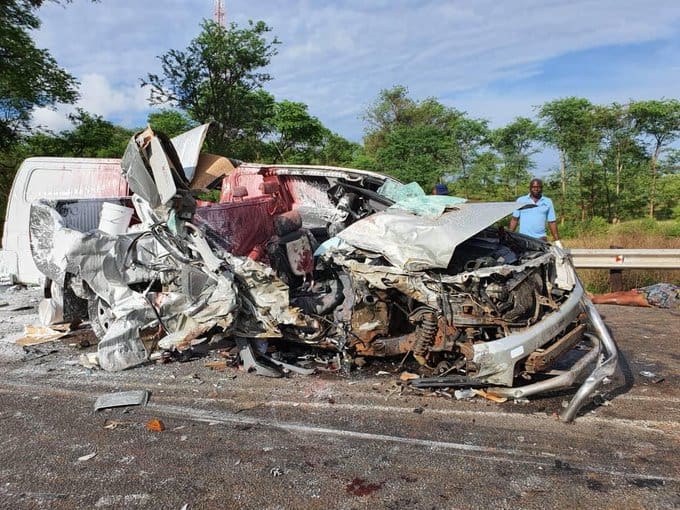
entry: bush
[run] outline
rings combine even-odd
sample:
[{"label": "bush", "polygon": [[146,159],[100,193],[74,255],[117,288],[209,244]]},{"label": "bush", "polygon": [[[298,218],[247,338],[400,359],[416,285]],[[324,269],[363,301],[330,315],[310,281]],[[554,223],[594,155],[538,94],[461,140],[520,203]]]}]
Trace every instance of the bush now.
[{"label": "bush", "polygon": [[676,221],[671,221],[660,223],[659,226],[662,234],[667,237],[672,238],[676,237],[680,237],[680,220],[674,220]]},{"label": "bush", "polygon": [[650,218],[642,218],[621,223],[615,226],[613,230],[613,233],[626,236],[636,236],[641,234],[645,235],[656,234],[661,234],[661,230],[659,226],[659,222],[657,220]]}]

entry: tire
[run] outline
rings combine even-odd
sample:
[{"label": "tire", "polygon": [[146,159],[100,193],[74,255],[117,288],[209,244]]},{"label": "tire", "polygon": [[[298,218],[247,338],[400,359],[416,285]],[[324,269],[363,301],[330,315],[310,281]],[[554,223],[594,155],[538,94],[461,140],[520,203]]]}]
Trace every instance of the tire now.
[{"label": "tire", "polygon": [[88,299],[88,314],[93,331],[99,340],[103,339],[113,319],[110,305],[106,301],[96,296],[95,297]]}]

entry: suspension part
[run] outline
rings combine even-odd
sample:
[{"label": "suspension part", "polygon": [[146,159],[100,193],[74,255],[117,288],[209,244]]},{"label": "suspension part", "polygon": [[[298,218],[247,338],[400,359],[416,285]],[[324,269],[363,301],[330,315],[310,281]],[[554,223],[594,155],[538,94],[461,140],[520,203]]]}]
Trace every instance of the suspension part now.
[{"label": "suspension part", "polygon": [[413,351],[415,359],[422,365],[426,364],[425,356],[434,342],[438,327],[435,315],[433,312],[426,312],[421,315],[422,319],[417,331],[415,343]]}]

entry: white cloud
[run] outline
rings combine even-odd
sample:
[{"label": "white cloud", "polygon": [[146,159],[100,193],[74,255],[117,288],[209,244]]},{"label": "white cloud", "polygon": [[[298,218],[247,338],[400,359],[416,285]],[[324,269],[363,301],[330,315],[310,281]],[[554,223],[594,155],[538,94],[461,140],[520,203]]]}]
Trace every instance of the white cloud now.
[{"label": "white cloud", "polygon": [[[275,79],[266,87],[277,96],[307,103],[311,112],[334,130],[357,141],[362,131],[361,113],[382,88],[405,84],[416,98],[435,97],[458,106],[459,100],[472,116],[490,118],[495,125],[532,111],[523,108],[571,93],[555,83],[549,88],[550,71],[545,62],[599,48],[617,48],[651,42],[678,46],[680,14],[676,0],[657,0],[652,8],[643,0],[574,0],[570,2],[471,0],[386,0],[367,2],[356,0],[225,0],[228,21],[265,20],[282,43],[269,69]],[[40,11],[45,26],[37,35],[39,43],[49,49],[59,62],[83,81],[83,104],[115,119],[138,119],[144,112],[138,79],[159,69],[156,57],[171,49],[182,49],[198,34],[200,19],[212,16],[212,0],[157,0],[151,3],[128,0],[95,3],[79,0],[63,8],[48,4]],[[652,97],[660,92],[673,95],[670,77],[677,78],[677,52],[670,51],[626,63],[633,72],[616,82],[607,74],[598,75],[598,68],[576,70],[571,79],[573,93],[586,93],[594,100],[607,102],[609,97]],[[536,90],[516,88],[508,95],[493,89],[495,84],[532,82],[535,87],[544,79],[547,87]]]},{"label": "white cloud", "polygon": [[105,76],[97,74],[86,74],[82,80],[80,106],[86,110],[104,116],[119,114],[124,111],[141,112],[149,109],[146,100],[148,92],[137,84],[125,82],[114,86]]},{"label": "white cloud", "polygon": [[66,107],[58,109],[40,108],[34,110],[32,118],[32,126],[41,129],[47,129],[56,133],[61,131],[70,129],[72,125],[68,118],[68,114],[74,110],[70,107]]},{"label": "white cloud", "polygon": [[36,109],[33,116],[32,125],[44,127],[56,132],[72,128],[68,115],[74,113],[76,108],[80,108],[91,114],[98,115],[106,119],[112,119],[126,127],[139,127],[144,123],[139,120],[141,116],[145,117],[150,110],[146,100],[148,94],[146,90],[137,85],[127,83],[117,86],[113,84],[103,75],[93,73],[84,75],[81,79],[80,98],[74,105],[61,105],[56,110],[45,108]]}]

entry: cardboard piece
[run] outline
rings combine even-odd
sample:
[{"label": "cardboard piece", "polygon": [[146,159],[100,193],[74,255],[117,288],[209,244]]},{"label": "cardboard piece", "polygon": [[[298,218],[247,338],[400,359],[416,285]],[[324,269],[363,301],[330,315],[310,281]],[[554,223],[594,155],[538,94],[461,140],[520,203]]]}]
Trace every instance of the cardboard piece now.
[{"label": "cardboard piece", "polygon": [[192,180],[190,184],[190,188],[195,189],[201,189],[205,188],[215,180],[229,174],[234,171],[234,167],[230,160],[226,157],[207,153],[202,153],[199,157],[196,169]]}]

